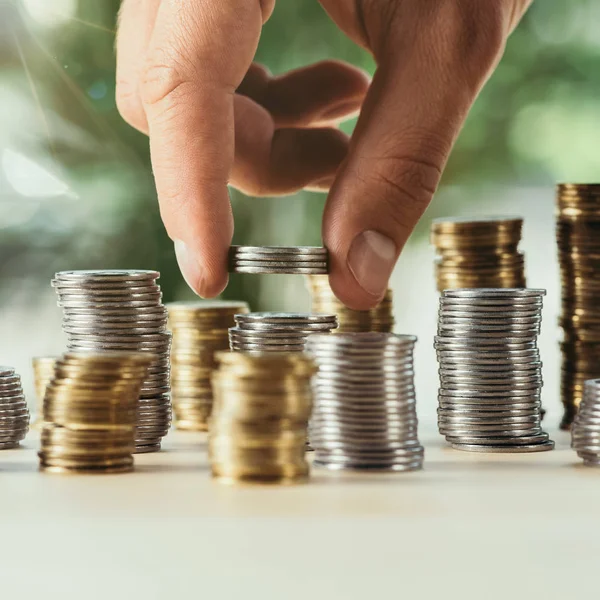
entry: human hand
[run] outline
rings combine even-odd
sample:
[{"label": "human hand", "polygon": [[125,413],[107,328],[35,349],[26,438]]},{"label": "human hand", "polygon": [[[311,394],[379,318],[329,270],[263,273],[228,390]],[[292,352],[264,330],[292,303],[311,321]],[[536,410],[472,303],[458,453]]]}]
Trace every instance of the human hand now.
[{"label": "human hand", "polygon": [[[188,283],[199,295],[211,297],[220,293],[227,283],[227,254],[234,228],[227,188],[228,183],[250,195],[281,195],[307,188],[331,189],[323,218],[323,239],[330,253],[330,281],[335,294],[352,309],[368,309],[380,301],[401,249],[432,198],[451,149],[474,100],[501,57],[507,38],[533,0],[319,0],[330,16],[349,37],[374,55],[378,68],[371,84],[360,70],[340,62],[326,61],[273,79],[262,66],[252,64],[262,27],[273,11],[275,0],[123,0],[117,44],[117,104],[125,120],[141,131],[148,133],[162,219],[175,245],[179,264]],[[335,127],[336,123],[361,109],[360,117],[351,141]]]}]

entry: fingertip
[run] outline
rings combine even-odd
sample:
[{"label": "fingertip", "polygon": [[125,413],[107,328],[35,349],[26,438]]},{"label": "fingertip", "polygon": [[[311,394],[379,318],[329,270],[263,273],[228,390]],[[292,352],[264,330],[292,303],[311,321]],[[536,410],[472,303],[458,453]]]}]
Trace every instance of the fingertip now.
[{"label": "fingertip", "polygon": [[219,295],[226,287],[228,283],[228,274],[225,266],[226,262],[217,268],[208,268],[203,263],[202,257],[196,253],[184,242],[180,240],[175,240],[174,244],[177,261],[183,277],[189,287],[198,295],[203,298],[213,298]]},{"label": "fingertip", "polygon": [[344,305],[353,310],[369,310],[377,306],[381,301],[385,293],[376,295],[370,293],[364,290],[358,283],[351,273],[346,268],[346,272],[342,272],[334,270],[330,273],[329,280],[332,290],[335,295]]}]

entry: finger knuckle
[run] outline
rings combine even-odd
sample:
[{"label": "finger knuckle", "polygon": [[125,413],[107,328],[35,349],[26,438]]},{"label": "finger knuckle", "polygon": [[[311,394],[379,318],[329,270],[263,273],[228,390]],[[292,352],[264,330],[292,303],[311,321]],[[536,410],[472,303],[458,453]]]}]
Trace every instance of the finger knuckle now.
[{"label": "finger knuckle", "polygon": [[140,93],[143,103],[151,106],[163,103],[179,103],[192,82],[188,69],[178,57],[176,52],[164,50],[156,50],[152,56],[148,58],[142,72],[140,82]]},{"label": "finger knuckle", "polygon": [[394,226],[403,230],[411,230],[413,225],[422,215],[431,201],[441,177],[441,168],[438,162],[427,155],[412,154],[408,155],[392,155],[380,158],[367,167],[367,171],[372,184],[370,187],[378,197],[373,199],[373,204],[378,207],[383,204],[385,213],[391,220]]}]

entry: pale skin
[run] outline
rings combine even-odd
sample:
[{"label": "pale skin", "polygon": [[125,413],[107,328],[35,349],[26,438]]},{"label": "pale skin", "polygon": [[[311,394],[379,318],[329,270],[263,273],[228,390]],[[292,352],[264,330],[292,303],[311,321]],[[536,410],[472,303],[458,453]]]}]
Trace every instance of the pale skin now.
[{"label": "pale skin", "polygon": [[[272,14],[276,0],[123,0],[117,42],[117,105],[126,122],[148,135],[163,224],[175,245],[179,265],[187,282],[201,297],[217,296],[227,284],[227,253],[234,231],[227,184],[254,196],[287,195],[303,189],[330,191],[323,217],[323,240],[330,252],[330,283],[337,296],[352,309],[367,309],[377,304],[386,290],[389,278],[407,239],[430,202],[457,137],[472,104],[502,56],[508,38],[533,0],[320,0],[322,7],[346,35],[373,55],[378,68],[372,81],[359,69],[340,61],[326,61],[276,77],[253,61],[262,28]],[[341,121],[360,112],[357,128],[350,139],[336,127]]]}]

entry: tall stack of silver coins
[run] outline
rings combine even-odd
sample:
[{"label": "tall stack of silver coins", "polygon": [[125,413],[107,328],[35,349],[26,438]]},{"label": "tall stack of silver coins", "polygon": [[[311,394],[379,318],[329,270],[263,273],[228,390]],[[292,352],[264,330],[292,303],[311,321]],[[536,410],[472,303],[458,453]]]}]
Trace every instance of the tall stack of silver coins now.
[{"label": "tall stack of silver coins", "polygon": [[15,448],[25,437],[28,431],[30,417],[25,397],[23,391],[20,377],[12,367],[0,366],[0,450]]},{"label": "tall stack of silver coins", "polygon": [[328,274],[328,256],[327,249],[322,247],[287,247],[267,246],[263,247],[247,246],[231,246],[229,260],[230,272],[237,273],[270,274]]},{"label": "tall stack of silver coins", "polygon": [[303,352],[309,335],[316,333],[327,333],[337,327],[337,320],[336,315],[265,312],[241,314],[235,315],[237,326],[229,330],[230,345],[231,351],[258,352]]},{"label": "tall stack of silver coins", "polygon": [[435,339],[440,379],[438,419],[439,430],[455,449],[482,452],[533,452],[550,450],[555,446],[541,427],[541,413],[542,365],[537,344],[541,323],[542,300],[546,290],[526,289],[459,289],[445,291],[440,299],[438,334]]},{"label": "tall stack of silver coins", "polygon": [[63,309],[63,327],[68,339],[68,349],[77,352],[121,351],[130,352],[148,352],[155,355],[143,384],[138,404],[135,435],[136,453],[159,451],[161,446],[161,440],[168,432],[171,420],[170,385],[170,363],[169,359],[171,335],[166,329],[167,311],[163,304],[160,286],[155,283],[160,273],[153,271],[123,270],[119,271],[71,271],[57,273],[52,283],[59,297],[58,304]]},{"label": "tall stack of silver coins", "polygon": [[572,441],[571,446],[583,460],[585,466],[595,466],[600,467],[600,380],[596,379],[594,380],[589,380],[585,382],[583,398],[580,404],[578,413],[572,425],[571,431]]},{"label": "tall stack of silver coins", "polygon": [[309,442],[315,453],[314,464],[336,470],[355,469],[360,470],[407,471],[422,468],[424,451],[418,440],[413,361],[415,337],[381,333],[350,333],[333,335],[311,335],[307,343],[307,353],[313,357],[319,369],[313,381],[314,406],[309,429]]}]

